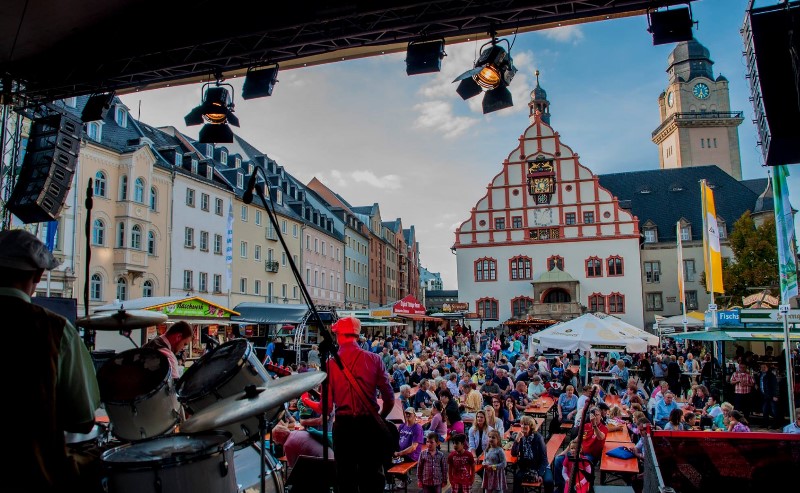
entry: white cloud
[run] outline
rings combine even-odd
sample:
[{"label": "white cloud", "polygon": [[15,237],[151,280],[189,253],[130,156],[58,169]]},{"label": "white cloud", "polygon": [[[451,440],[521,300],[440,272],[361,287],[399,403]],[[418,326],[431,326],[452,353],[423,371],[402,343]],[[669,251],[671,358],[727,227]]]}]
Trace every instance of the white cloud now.
[{"label": "white cloud", "polygon": [[376,188],[394,190],[402,188],[402,180],[399,175],[390,174],[379,176],[368,170],[359,170],[350,173],[350,177],[357,183],[366,184]]},{"label": "white cloud", "polygon": [[454,138],[461,135],[478,122],[475,118],[454,115],[452,103],[444,101],[430,101],[415,105],[414,109],[418,111],[419,115],[414,122],[414,127],[424,129],[432,129],[443,133],[445,138]]},{"label": "white cloud", "polygon": [[580,26],[576,25],[569,25],[545,30],[539,32],[544,36],[554,41],[565,43],[571,43],[576,44],[583,40],[584,36],[583,32]]}]

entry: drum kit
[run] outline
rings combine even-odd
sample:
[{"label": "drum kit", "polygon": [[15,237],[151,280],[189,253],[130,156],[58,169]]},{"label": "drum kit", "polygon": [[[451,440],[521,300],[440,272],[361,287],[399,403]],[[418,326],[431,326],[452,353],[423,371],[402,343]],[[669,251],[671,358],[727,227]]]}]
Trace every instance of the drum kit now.
[{"label": "drum kit", "polygon": [[[100,468],[94,465],[87,469],[99,474],[97,490],[113,493],[148,493],[195,492],[234,493],[240,492],[284,493],[282,466],[266,447],[265,435],[283,415],[284,403],[319,385],[326,377],[325,372],[310,372],[273,379],[256,356],[253,347],[246,339],[235,339],[211,349],[184,372],[180,379],[174,383],[167,357],[152,348],[136,348],[115,355],[105,362],[97,373],[101,399],[109,419],[109,427],[97,426],[90,434],[65,436],[71,455],[99,457]],[[123,330],[153,325],[153,312],[120,311],[109,314],[102,314],[77,320],[77,326],[100,330]]]}]

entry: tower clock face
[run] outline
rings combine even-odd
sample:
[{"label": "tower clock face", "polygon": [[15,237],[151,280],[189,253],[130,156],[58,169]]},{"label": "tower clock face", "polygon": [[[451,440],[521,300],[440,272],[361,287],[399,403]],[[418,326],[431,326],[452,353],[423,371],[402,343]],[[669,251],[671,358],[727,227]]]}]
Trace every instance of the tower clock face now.
[{"label": "tower clock face", "polygon": [[673,92],[669,92],[667,96],[667,104],[669,107],[673,107],[674,103],[674,94]]},{"label": "tower clock face", "polygon": [[697,98],[703,100],[709,97],[709,87],[704,83],[697,83],[693,88],[693,95]]}]

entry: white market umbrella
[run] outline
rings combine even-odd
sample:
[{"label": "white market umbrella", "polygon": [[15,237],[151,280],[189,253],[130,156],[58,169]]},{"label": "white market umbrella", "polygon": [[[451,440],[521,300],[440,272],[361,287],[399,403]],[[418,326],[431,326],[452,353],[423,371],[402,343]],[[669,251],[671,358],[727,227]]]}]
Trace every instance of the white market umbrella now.
[{"label": "white market umbrella", "polygon": [[647,342],[649,346],[659,346],[659,337],[655,335],[640,329],[611,315],[606,315],[601,318],[601,320],[614,330],[618,331],[623,336],[639,338]]},{"label": "white market umbrella", "polygon": [[540,346],[554,348],[563,351],[626,351],[630,353],[642,353],[647,351],[647,342],[641,338],[622,335],[617,331],[607,325],[604,321],[593,314],[588,313],[574,319],[548,328],[537,333],[532,336],[534,342]]}]

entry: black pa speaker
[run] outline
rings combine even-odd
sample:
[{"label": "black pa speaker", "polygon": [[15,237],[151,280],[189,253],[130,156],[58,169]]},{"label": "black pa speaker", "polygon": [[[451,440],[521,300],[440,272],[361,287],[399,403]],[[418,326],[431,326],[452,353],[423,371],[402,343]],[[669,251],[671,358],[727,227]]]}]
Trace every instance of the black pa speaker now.
[{"label": "black pa speaker", "polygon": [[693,21],[689,7],[662,11],[654,11],[649,14],[650,25],[648,30],[652,35],[654,45],[658,45],[692,40],[693,35],[692,31]]},{"label": "black pa speaker", "polygon": [[756,122],[766,165],[776,165],[800,163],[800,95],[800,16],[800,2],[794,1],[786,4],[766,7],[751,10],[743,31],[746,59],[751,88],[751,96],[755,110]]},{"label": "black pa speaker", "polygon": [[45,117],[33,121],[25,154],[17,182],[7,205],[8,210],[25,223],[43,222],[55,220],[59,215],[71,186],[80,147],[80,138],[82,131],[81,123],[72,117],[58,114]]},{"label": "black pa speaker", "polygon": [[414,75],[437,72],[441,70],[442,59],[446,55],[444,51],[444,40],[431,40],[433,41],[413,42],[409,43],[407,50],[406,61],[406,69],[407,75]]}]

